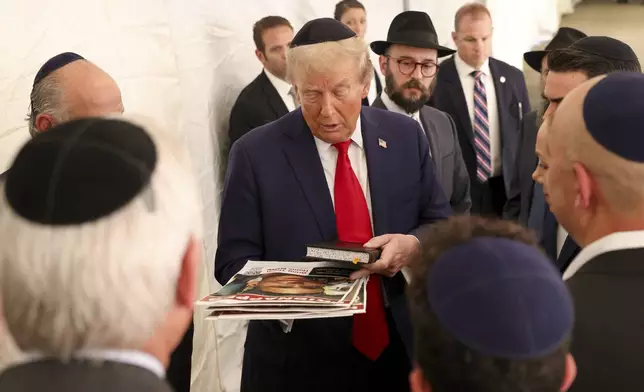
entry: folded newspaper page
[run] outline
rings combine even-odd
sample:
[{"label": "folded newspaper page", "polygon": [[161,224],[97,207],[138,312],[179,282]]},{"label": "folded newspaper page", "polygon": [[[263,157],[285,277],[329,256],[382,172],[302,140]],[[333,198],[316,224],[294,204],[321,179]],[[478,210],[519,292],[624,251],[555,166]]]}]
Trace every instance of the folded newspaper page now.
[{"label": "folded newspaper page", "polygon": [[366,312],[366,278],[353,281],[349,279],[350,274],[356,270],[356,266],[341,262],[289,262],[249,261],[225,286],[215,293],[201,299],[196,305],[205,306],[212,311],[206,319],[244,319],[267,320],[344,317]]}]

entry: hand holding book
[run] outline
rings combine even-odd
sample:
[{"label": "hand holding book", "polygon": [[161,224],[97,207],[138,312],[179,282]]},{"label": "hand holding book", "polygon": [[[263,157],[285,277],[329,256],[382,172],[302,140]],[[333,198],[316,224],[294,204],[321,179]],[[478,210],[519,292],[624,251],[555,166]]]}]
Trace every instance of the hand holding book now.
[{"label": "hand holding book", "polygon": [[381,253],[380,258],[373,263],[365,264],[361,264],[361,269],[351,274],[351,279],[358,279],[369,275],[375,273],[389,277],[393,277],[397,273],[404,267],[408,265],[412,259],[418,255],[420,251],[420,243],[416,237],[412,235],[398,234],[387,234],[372,238],[371,240],[364,244],[364,248],[370,248],[381,249]]}]

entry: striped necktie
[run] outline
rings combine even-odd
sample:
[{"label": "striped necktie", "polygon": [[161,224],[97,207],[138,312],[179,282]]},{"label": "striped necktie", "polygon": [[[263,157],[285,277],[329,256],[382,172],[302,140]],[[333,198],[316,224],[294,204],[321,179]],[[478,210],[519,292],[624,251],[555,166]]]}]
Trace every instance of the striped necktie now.
[{"label": "striped necktie", "polygon": [[486,90],[482,78],[484,74],[480,71],[474,71],[470,74],[475,78],[474,97],[474,119],[473,123],[474,137],[474,141],[477,160],[477,179],[482,183],[487,181],[492,174],[490,140]]}]

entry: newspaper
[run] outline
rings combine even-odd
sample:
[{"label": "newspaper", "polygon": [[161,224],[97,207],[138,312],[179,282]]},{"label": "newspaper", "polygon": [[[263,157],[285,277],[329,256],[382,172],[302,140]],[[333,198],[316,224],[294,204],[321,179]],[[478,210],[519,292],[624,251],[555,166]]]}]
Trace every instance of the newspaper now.
[{"label": "newspaper", "polygon": [[206,320],[227,319],[281,320],[290,319],[302,319],[352,316],[366,311],[366,284],[368,277],[353,281],[348,278],[358,267],[344,262],[290,262],[248,261],[246,265],[223,287],[218,291],[201,299],[196,305],[205,306],[211,313],[207,316]]}]

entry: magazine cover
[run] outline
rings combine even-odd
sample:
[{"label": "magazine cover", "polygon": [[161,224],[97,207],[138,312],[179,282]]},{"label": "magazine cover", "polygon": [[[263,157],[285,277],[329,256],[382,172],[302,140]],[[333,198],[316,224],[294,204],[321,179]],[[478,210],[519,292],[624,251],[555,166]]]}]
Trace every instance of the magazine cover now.
[{"label": "magazine cover", "polygon": [[320,306],[342,304],[346,297],[355,291],[360,282],[350,280],[349,275],[357,268],[346,263],[330,262],[279,262],[249,261],[227,284],[218,291],[198,301],[197,305],[218,306],[228,306],[232,304],[239,306],[249,305],[254,306],[272,305],[282,303],[303,303]]}]

